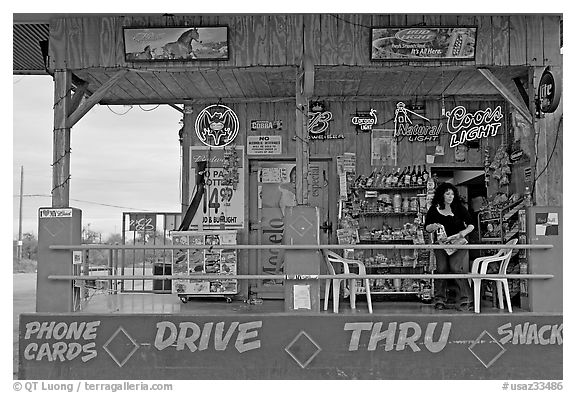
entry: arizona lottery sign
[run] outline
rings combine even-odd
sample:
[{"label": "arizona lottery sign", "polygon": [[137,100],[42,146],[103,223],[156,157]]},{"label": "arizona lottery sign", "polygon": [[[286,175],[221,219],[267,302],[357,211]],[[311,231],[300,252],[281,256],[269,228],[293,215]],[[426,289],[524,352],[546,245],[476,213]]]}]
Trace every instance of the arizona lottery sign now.
[{"label": "arizona lottery sign", "polygon": [[483,110],[479,110],[473,113],[469,113],[465,107],[461,106],[457,106],[451,111],[446,113],[448,119],[447,124],[447,128],[450,134],[450,147],[455,147],[466,142],[489,137],[495,137],[502,125],[501,121],[503,118],[501,106],[497,106],[495,109],[487,108]]}]

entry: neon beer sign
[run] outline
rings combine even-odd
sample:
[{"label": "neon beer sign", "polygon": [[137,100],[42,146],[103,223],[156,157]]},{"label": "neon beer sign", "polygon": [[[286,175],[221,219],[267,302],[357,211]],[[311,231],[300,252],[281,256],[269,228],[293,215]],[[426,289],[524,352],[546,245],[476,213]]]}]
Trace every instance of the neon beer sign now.
[{"label": "neon beer sign", "polygon": [[501,106],[496,107],[494,110],[487,108],[483,110],[479,110],[473,113],[468,113],[466,109],[462,106],[458,106],[446,114],[448,118],[447,124],[447,128],[450,134],[450,147],[452,148],[464,143],[482,138],[495,137],[502,125],[501,121],[503,117]]}]

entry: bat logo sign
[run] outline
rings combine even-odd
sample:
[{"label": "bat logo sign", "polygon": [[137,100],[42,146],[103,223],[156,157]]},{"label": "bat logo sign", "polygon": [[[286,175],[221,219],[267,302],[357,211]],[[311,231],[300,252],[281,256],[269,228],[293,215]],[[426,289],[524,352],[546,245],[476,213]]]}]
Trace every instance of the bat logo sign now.
[{"label": "bat logo sign", "polygon": [[238,133],[239,127],[239,121],[237,116],[233,110],[226,106],[218,104],[219,105],[211,105],[203,109],[197,116],[195,124],[195,130],[197,135],[201,142],[210,147],[222,147],[232,143]]}]

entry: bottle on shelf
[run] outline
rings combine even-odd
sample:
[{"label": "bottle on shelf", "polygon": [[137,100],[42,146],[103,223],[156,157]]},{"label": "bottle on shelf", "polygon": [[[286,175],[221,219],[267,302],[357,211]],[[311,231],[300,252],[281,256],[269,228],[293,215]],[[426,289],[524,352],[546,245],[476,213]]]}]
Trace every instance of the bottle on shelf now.
[{"label": "bottle on shelf", "polygon": [[406,170],[406,167],[404,167],[404,168],[399,174],[398,179],[395,185],[395,187],[399,187],[403,185],[404,178]]},{"label": "bottle on shelf", "polygon": [[423,184],[426,184],[428,180],[429,176],[429,175],[426,169],[426,165],[423,165],[423,170],[422,174]]},{"label": "bottle on shelf", "polygon": [[372,187],[373,182],[376,175],[376,170],[373,170],[369,177],[367,179],[365,183],[365,187]]},{"label": "bottle on shelf", "polygon": [[393,179],[392,177],[391,187],[397,187],[399,179],[401,174],[400,169],[400,167],[399,166],[394,174]]},{"label": "bottle on shelf", "polygon": [[380,188],[384,187],[387,177],[386,169],[383,165],[382,167],[379,178],[377,180],[375,185],[373,186]]},{"label": "bottle on shelf", "polygon": [[407,169],[406,173],[404,177],[404,182],[403,186],[408,187],[410,186],[411,182],[411,173],[410,166],[408,166]]},{"label": "bottle on shelf", "polygon": [[426,186],[428,192],[432,192],[435,188],[436,187],[435,183],[434,178],[429,176],[427,179]]},{"label": "bottle on shelf", "polygon": [[390,188],[393,181],[394,174],[393,167],[391,167],[390,171],[387,176],[385,182],[385,187]]},{"label": "bottle on shelf", "polygon": [[395,187],[399,187],[403,185],[403,181],[406,169],[406,167],[403,167],[405,168],[401,171],[399,171],[398,179],[396,183]]},{"label": "bottle on shelf", "polygon": [[524,192],[524,204],[527,208],[528,207],[532,206],[532,198],[530,190],[531,189],[527,186],[526,185]]},{"label": "bottle on shelf", "polygon": [[416,184],[417,186],[421,186],[425,183],[424,180],[423,175],[421,171],[421,167],[422,166],[418,165],[418,170],[416,176]]},{"label": "bottle on shelf", "polygon": [[376,188],[382,187],[382,183],[385,176],[385,170],[384,166],[381,166],[379,170],[373,183],[372,187],[378,187]]},{"label": "bottle on shelf", "polygon": [[418,182],[417,177],[418,179],[418,176],[416,170],[416,165],[414,165],[411,174],[411,185],[416,186]]},{"label": "bottle on shelf", "polygon": [[434,182],[434,188],[436,188],[439,184],[439,179],[437,174],[435,172],[432,176],[432,178]]}]

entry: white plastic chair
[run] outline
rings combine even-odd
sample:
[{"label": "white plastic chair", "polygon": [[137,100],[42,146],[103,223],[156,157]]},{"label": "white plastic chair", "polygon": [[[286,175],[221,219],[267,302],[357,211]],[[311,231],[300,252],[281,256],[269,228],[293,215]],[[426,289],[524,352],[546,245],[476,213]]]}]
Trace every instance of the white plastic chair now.
[{"label": "white plastic chair", "polygon": [[[328,273],[332,275],[338,275],[335,271],[334,265],[340,264],[343,268],[343,275],[356,274],[350,272],[350,266],[358,266],[358,275],[366,275],[366,270],[365,265],[361,261],[343,258],[334,252],[327,250],[323,250]],[[326,279],[325,288],[324,310],[327,310],[328,306],[328,301],[330,293],[330,286],[332,283],[333,301],[333,312],[338,314],[340,289],[340,283],[345,281],[348,279],[336,279]],[[357,295],[356,279],[350,279],[350,302],[352,310],[356,308],[356,293]],[[366,288],[366,294],[369,313],[373,313],[370,291],[369,279],[364,279],[364,283]]]},{"label": "white plastic chair", "polygon": [[[495,278],[488,277],[484,278],[473,278],[472,280],[474,288],[474,309],[475,313],[480,313],[480,302],[481,298],[480,293],[482,280],[490,280],[495,282],[500,309],[504,309],[504,295],[506,300],[508,311],[512,314],[512,309],[509,290],[508,281],[506,278]],[[512,255],[513,249],[500,249],[498,253],[492,256],[481,257],[474,260],[471,270],[471,274],[486,274],[489,263],[499,263],[497,274],[505,274]],[[517,244],[518,239],[512,239],[505,244],[508,245],[513,245]]]}]

